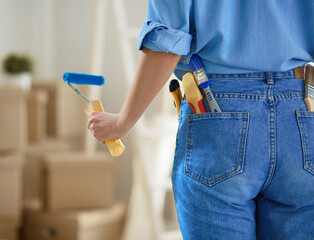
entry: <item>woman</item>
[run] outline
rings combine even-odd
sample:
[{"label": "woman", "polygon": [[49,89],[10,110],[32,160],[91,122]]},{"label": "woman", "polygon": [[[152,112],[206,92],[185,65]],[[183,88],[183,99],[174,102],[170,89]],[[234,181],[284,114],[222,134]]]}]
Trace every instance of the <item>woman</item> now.
[{"label": "woman", "polygon": [[127,134],[168,79],[173,71],[180,80],[185,73],[192,71],[188,64],[192,54],[198,54],[202,61],[211,84],[211,89],[222,112],[212,114],[205,102],[208,112],[195,115],[184,100],[182,104],[172,178],[177,211],[181,230],[184,239],[265,239],[269,240],[294,239],[314,239],[314,112],[308,112],[303,100],[304,94],[303,66],[308,62],[313,61],[314,51],[314,1],[282,0],[271,1],[185,0],[149,0],[148,15],[138,41],[138,46],[142,53],[133,85],[119,114],[93,113],[89,120],[88,127],[99,141],[121,138]]}]

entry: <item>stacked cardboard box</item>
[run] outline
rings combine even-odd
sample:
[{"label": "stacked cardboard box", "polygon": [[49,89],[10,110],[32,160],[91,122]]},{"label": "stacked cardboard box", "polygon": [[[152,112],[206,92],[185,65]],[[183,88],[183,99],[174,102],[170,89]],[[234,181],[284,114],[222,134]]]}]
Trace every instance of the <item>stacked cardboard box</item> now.
[{"label": "stacked cardboard box", "polygon": [[28,97],[28,122],[29,138],[30,142],[24,152],[26,159],[26,163],[23,176],[23,197],[26,206],[30,202],[41,200],[42,194],[40,187],[41,180],[40,167],[39,163],[44,154],[56,152],[60,152],[69,151],[82,148],[84,141],[83,137],[86,130],[86,118],[83,110],[84,101],[77,97],[69,87],[63,81],[59,80],[50,80],[40,81],[36,80],[32,82],[32,89]]},{"label": "stacked cardboard box", "polygon": [[27,121],[25,121],[27,115],[26,110],[26,92],[19,88],[9,87],[0,87],[0,111],[1,115],[0,122],[0,131],[1,135],[0,140],[0,151],[13,150],[20,150],[25,148],[27,143]]},{"label": "stacked cardboard box", "polygon": [[77,209],[101,207],[106,207],[111,206],[115,197],[114,181],[115,163],[114,159],[104,152],[96,153],[92,155],[87,155],[81,152],[70,152],[66,153],[62,153],[46,154],[42,162],[43,171],[44,197],[44,205],[47,210],[60,210]]},{"label": "stacked cardboard box", "polygon": [[0,219],[0,239],[3,240],[17,240],[18,238],[18,232],[19,222],[15,220],[9,220],[1,221]]},{"label": "stacked cardboard box", "polygon": [[[126,205],[115,202],[115,161],[106,153],[98,153],[94,155],[86,155],[82,152],[73,152],[73,149],[82,149],[86,128],[85,103],[67,86],[61,81],[35,82],[29,94],[18,88],[0,88],[0,112],[4,113],[0,120],[0,228],[0,239],[17,240],[17,230],[22,226],[22,235],[27,239],[37,240],[49,238],[65,240],[76,239],[83,240],[118,239],[123,225]],[[22,204],[25,213],[21,222]]]},{"label": "stacked cardboard box", "polygon": [[116,161],[106,152],[99,152],[92,155],[81,152],[72,152],[55,153],[45,154],[41,161],[42,169],[43,209],[38,211],[30,210],[25,211],[24,219],[23,234],[25,240],[34,239],[42,239],[51,238],[61,240],[101,240],[108,239],[112,240],[119,239],[122,229],[126,213],[126,205],[122,203],[115,203],[115,165]]},{"label": "stacked cardboard box", "polygon": [[126,209],[125,204],[118,203],[111,206],[113,207],[108,208],[80,211],[64,211],[52,212],[26,211],[25,216],[25,223],[24,240],[43,240],[49,238],[59,240],[119,240],[123,225]]},{"label": "stacked cardboard box", "polygon": [[87,107],[86,102],[76,95],[70,87],[65,84],[62,80],[58,79],[59,80],[43,81],[34,81],[32,84],[32,90],[37,91],[39,90],[44,91],[48,94],[47,111],[47,133],[48,137],[67,138],[71,138],[80,136],[82,137],[85,131],[86,117],[84,111]]},{"label": "stacked cardboard box", "polygon": [[41,190],[42,175],[41,172],[41,161],[44,157],[45,154],[50,153],[58,152],[60,153],[69,151],[73,150],[71,142],[60,139],[56,139],[46,138],[46,139],[33,143],[29,144],[25,152],[25,162],[26,162],[23,173],[23,199],[26,205],[28,205],[28,202],[38,201],[38,199],[42,199],[43,194]]},{"label": "stacked cardboard box", "polygon": [[9,155],[0,156],[0,197],[1,195],[0,202],[0,218],[18,219],[20,215],[21,205],[22,173],[23,161],[23,157],[18,154],[11,154]]},{"label": "stacked cardboard box", "polygon": [[17,231],[21,223],[22,201],[22,173],[24,162],[24,156],[22,153],[27,146],[28,141],[27,136],[27,106],[26,101],[28,92],[20,88],[9,86],[0,86],[0,110],[1,114],[0,123],[0,202],[0,239],[17,239]]},{"label": "stacked cardboard box", "polygon": [[33,91],[29,94],[27,103],[28,113],[28,139],[33,142],[43,140],[46,136],[46,131],[47,125],[46,127],[47,117],[46,107],[48,100],[48,95],[46,91],[42,90],[36,90],[38,91]]},{"label": "stacked cardboard box", "polygon": [[23,157],[19,154],[14,153],[10,154],[0,155],[0,219],[0,239],[16,239],[17,231],[20,224],[21,211],[22,207],[21,195],[22,191],[22,179]]}]

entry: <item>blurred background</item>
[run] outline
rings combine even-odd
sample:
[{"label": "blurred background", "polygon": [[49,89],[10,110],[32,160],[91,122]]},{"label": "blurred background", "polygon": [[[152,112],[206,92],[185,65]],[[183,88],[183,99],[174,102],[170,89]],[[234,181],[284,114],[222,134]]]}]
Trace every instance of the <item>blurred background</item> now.
[{"label": "blurred background", "polygon": [[115,113],[119,112],[135,72],[140,53],[137,49],[137,38],[146,17],[147,0],[0,0],[0,7],[0,59],[1,63],[0,86],[0,239],[17,239],[36,240],[47,239],[70,240],[99,240],[108,239],[139,240],[162,239],[169,240],[182,239],[179,230],[170,179],[174,152],[177,124],[177,115],[167,84],[128,136],[122,140],[126,148],[123,154],[116,159],[111,156],[106,146],[98,143],[87,130],[87,117],[83,110],[91,107],[62,80],[63,72],[74,72],[101,75],[105,77],[105,85],[101,87],[78,86],[79,90],[91,99],[100,99],[106,111]]}]

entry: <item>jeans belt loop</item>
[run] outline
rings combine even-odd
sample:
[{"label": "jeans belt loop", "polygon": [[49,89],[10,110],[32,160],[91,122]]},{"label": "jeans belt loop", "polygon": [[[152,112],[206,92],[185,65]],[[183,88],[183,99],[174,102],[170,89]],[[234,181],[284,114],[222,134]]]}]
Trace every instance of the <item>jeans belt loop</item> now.
[{"label": "jeans belt loop", "polygon": [[302,66],[300,67],[294,68],[295,79],[304,79],[304,67]]}]

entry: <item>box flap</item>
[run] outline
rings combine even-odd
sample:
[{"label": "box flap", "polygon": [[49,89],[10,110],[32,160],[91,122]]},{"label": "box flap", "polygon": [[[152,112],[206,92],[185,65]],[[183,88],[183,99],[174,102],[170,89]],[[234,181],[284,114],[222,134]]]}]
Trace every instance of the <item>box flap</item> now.
[{"label": "box flap", "polygon": [[24,158],[21,154],[15,153],[11,153],[13,154],[4,155],[0,155],[0,171],[6,170],[9,169],[15,169],[23,167],[24,162]]},{"label": "box flap", "polygon": [[24,210],[24,212],[25,224],[33,226],[43,227],[50,228],[66,228],[70,230],[71,229],[76,229],[77,223],[72,219],[75,219],[75,215],[73,213],[65,211],[59,211],[53,212],[45,211],[41,211],[30,209],[26,209],[28,210]]},{"label": "box flap", "polygon": [[48,103],[48,93],[46,91],[42,90],[35,90],[31,92],[28,97],[28,103],[32,104],[29,106],[33,107],[37,104],[43,104],[43,105]]},{"label": "box flap", "polygon": [[89,211],[77,213],[77,218],[79,227],[82,228],[95,228],[100,226],[104,226],[110,224],[110,223],[122,220],[125,217],[126,213],[126,204],[121,202],[113,205],[112,207],[104,209],[97,209]]},{"label": "box flap", "polygon": [[44,155],[51,152],[62,152],[71,150],[71,144],[70,142],[65,140],[65,139],[46,138],[38,142],[31,143],[27,146],[26,150],[26,154],[39,154]]},{"label": "box flap", "polygon": [[13,99],[20,98],[24,98],[28,93],[29,92],[19,87],[17,87],[9,85],[0,85],[0,96],[1,102],[5,101],[9,101]]},{"label": "box flap", "polygon": [[112,206],[113,207],[79,211],[55,211],[53,212],[45,211],[25,210],[25,218],[28,224],[44,227],[63,228],[69,228],[82,229],[95,228],[100,226],[104,226],[116,221],[123,220],[126,214],[126,203],[117,203]]},{"label": "box flap", "polygon": [[9,231],[17,229],[19,227],[19,223],[18,219],[1,219],[0,217],[0,232]]},{"label": "box flap", "polygon": [[55,173],[62,172],[77,172],[84,171],[82,172],[95,171],[102,171],[111,170],[113,166],[114,162],[113,158],[107,153],[98,153],[94,155],[86,155],[81,152],[63,152],[65,153],[60,153],[44,154],[42,161],[42,166],[46,171]]}]

